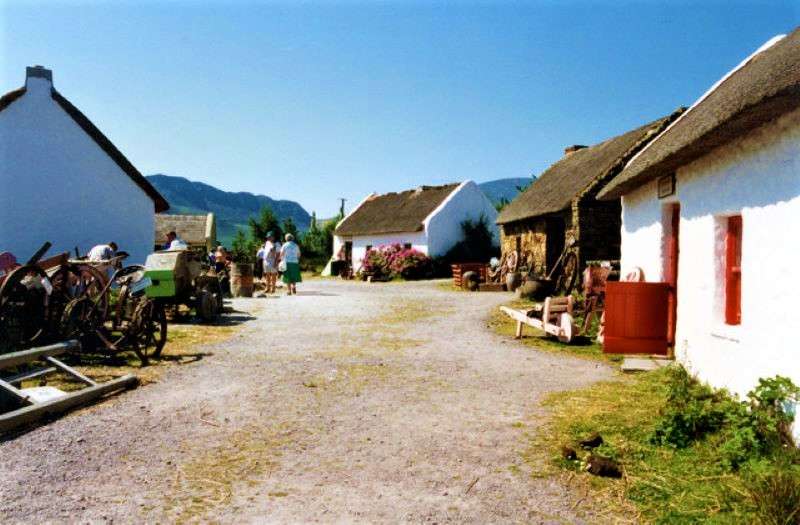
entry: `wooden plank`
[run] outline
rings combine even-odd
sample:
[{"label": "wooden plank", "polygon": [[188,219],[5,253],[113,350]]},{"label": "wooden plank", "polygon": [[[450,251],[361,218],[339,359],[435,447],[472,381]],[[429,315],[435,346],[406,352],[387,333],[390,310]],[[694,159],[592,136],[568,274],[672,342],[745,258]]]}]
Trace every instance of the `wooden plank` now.
[{"label": "wooden plank", "polygon": [[24,392],[17,388],[13,385],[5,381],[0,379],[0,390],[4,391],[10,394],[14,397],[23,402],[27,404],[31,403],[28,396]]},{"label": "wooden plank", "polygon": [[47,375],[56,371],[57,369],[54,367],[48,367],[25,372],[8,377],[4,378],[5,381],[15,386],[19,386],[22,382],[38,378]]},{"label": "wooden plank", "polygon": [[76,340],[73,340],[46,346],[0,355],[0,370],[37,360],[50,356],[54,356],[80,349],[80,343]]},{"label": "wooden plank", "polygon": [[90,387],[47,402],[32,405],[0,415],[0,433],[4,433],[32,423],[42,418],[59,414],[81,405],[88,403],[110,393],[135,386],[139,382],[135,376],[128,374],[120,378]]},{"label": "wooden plank", "polygon": [[72,368],[58,360],[49,356],[45,358],[46,361],[54,366],[90,386],[95,386],[98,384],[96,382]]}]

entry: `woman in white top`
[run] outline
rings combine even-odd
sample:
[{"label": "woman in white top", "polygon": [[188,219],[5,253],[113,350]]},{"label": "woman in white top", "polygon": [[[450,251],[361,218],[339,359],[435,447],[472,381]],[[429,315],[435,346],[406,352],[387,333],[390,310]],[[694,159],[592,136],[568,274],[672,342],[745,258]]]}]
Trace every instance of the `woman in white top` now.
[{"label": "woman in white top", "polygon": [[266,283],[265,288],[265,293],[275,293],[278,273],[278,265],[281,246],[281,242],[276,242],[274,233],[270,231],[267,235],[267,240],[263,248],[263,272]]},{"label": "woman in white top", "polygon": [[282,281],[287,284],[288,290],[288,295],[296,294],[296,283],[302,281],[299,262],[301,254],[299,246],[294,241],[294,236],[288,233],[285,237],[286,241],[280,249],[280,262],[284,265]]}]

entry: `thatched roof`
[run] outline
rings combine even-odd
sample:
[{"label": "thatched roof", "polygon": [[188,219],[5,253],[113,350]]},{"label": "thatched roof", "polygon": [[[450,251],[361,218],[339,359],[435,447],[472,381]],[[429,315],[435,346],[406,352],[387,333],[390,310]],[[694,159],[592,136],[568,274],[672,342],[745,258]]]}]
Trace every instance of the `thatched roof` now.
[{"label": "thatched roof", "polygon": [[357,236],[390,233],[415,232],[423,229],[423,222],[460,184],[454,183],[440,186],[423,186],[414,190],[370,196],[338,225],[335,231],[337,235]]},{"label": "thatched roof", "polygon": [[213,213],[199,215],[182,215],[156,214],[155,219],[155,237],[156,243],[161,243],[168,232],[175,231],[180,238],[192,246],[206,245],[215,241],[216,233],[215,217]]},{"label": "thatched roof", "polygon": [[674,172],[677,168],[690,162],[785,113],[800,108],[800,29],[795,29],[791,34],[772,44],[768,43],[725,77],[697,102],[679,119],[636,157],[629,164],[601,193],[602,198],[616,198],[636,187],[659,176]]},{"label": "thatched roof", "polygon": [[[102,132],[78,109],[57,91],[53,88],[50,93],[53,99],[78,125],[133,181],[137,185],[154,201],[154,208],[157,213],[169,210],[169,205],[165,198],[160,194]],[[16,100],[26,93],[26,89],[23,87],[5,94],[0,99],[0,111],[4,110]]]},{"label": "thatched roof", "polygon": [[580,195],[594,183],[612,175],[614,170],[621,169],[625,162],[659,132],[676,116],[677,112],[669,116],[652,122],[621,135],[592,146],[575,150],[567,154],[549,168],[523,192],[503,209],[497,219],[497,224],[504,224],[562,211],[570,207],[573,200]]}]

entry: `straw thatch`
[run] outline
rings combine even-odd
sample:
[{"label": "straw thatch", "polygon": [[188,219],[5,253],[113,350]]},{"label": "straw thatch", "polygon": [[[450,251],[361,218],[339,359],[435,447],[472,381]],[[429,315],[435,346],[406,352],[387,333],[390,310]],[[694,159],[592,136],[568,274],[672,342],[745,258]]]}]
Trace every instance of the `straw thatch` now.
[{"label": "straw thatch", "polygon": [[454,183],[440,186],[423,186],[414,190],[370,196],[339,225],[335,231],[336,235],[345,236],[353,236],[422,231],[424,221],[460,184]]},{"label": "straw thatch", "polygon": [[616,198],[648,181],[667,174],[748,132],[800,106],[800,29],[796,29],[786,37],[752,57],[741,67],[734,71],[706,96],[697,103],[635,158],[630,163],[600,194],[600,198]]},{"label": "straw thatch", "polygon": [[575,150],[567,154],[549,168],[522,193],[502,210],[497,220],[498,224],[505,224],[562,211],[570,207],[574,199],[580,196],[597,181],[601,181],[617,168],[621,167],[620,161],[629,158],[670,121],[675,113],[593,146]]}]

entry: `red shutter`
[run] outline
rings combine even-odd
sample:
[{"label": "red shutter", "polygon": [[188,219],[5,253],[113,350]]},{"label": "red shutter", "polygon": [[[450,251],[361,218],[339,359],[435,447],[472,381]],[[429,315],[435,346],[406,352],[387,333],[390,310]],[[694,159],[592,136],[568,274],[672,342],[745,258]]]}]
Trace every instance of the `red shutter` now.
[{"label": "red shutter", "polygon": [[725,320],[727,324],[736,325],[741,324],[741,262],[742,240],[742,216],[733,216],[728,218],[726,238],[725,285],[726,306],[725,315]]}]

